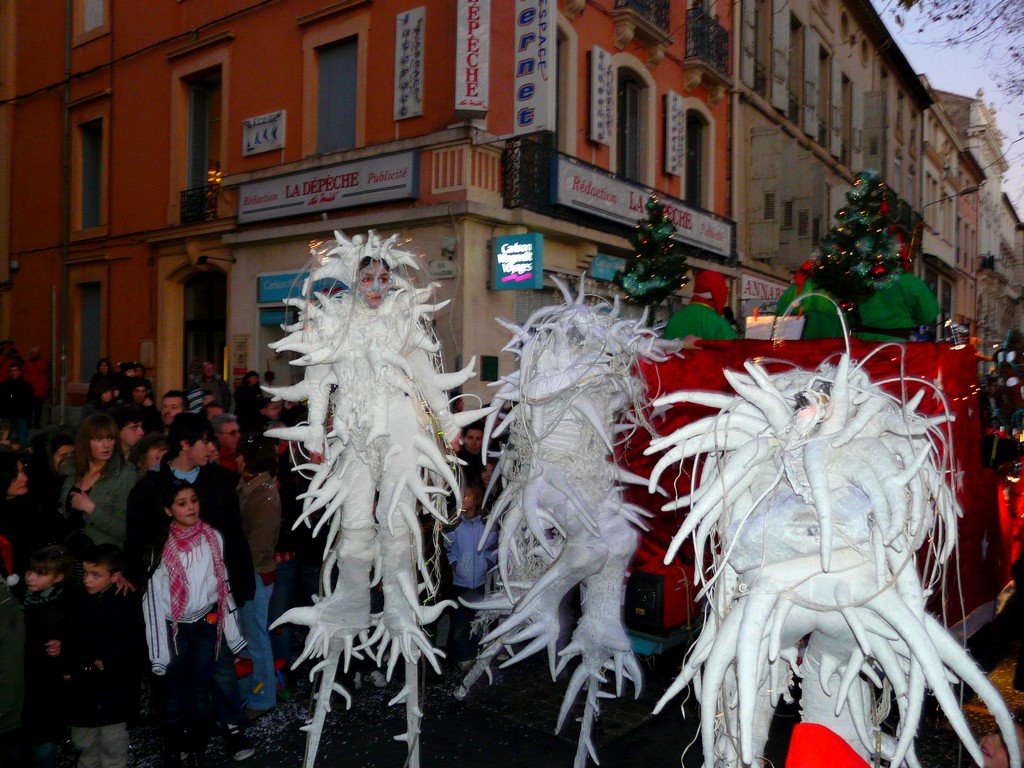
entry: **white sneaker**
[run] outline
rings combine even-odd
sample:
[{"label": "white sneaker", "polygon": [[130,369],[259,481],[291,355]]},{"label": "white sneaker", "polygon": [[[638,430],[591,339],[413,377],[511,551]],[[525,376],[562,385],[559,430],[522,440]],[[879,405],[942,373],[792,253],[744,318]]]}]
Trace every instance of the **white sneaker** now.
[{"label": "white sneaker", "polygon": [[368,681],[378,688],[383,688],[388,684],[385,676],[380,670],[373,670],[367,677]]}]

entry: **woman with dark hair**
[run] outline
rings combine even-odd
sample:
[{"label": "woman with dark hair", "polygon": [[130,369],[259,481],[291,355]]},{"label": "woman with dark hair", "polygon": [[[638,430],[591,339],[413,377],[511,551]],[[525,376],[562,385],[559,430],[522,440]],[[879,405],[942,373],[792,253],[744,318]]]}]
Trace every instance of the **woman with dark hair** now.
[{"label": "woman with dark hair", "polygon": [[36,547],[37,532],[30,502],[27,496],[29,485],[24,463],[26,456],[4,451],[0,456],[0,535],[11,545],[13,564],[13,573],[22,573],[27,566],[29,557]]},{"label": "woman with dark hair", "polygon": [[116,403],[118,389],[115,385],[103,379],[90,386],[87,401],[82,407],[80,413],[80,424],[94,414],[108,412]]},{"label": "woman with dark hair", "polygon": [[125,542],[126,509],[128,497],[137,475],[123,460],[118,427],[113,419],[105,414],[95,414],[85,419],[80,426],[75,439],[75,464],[66,469],[61,495],[64,517],[78,530],[94,544],[110,543],[123,550]]},{"label": "woman with dark hair", "polygon": [[27,468],[30,486],[33,490],[33,495],[41,510],[57,513],[62,505],[60,492],[65,479],[61,469],[68,460],[73,461],[74,445],[74,437],[61,432],[38,432],[30,441],[31,454],[28,459]]},{"label": "woman with dark hair", "polygon": [[97,369],[90,381],[90,393],[100,384],[109,384],[112,390],[117,390],[121,378],[119,373],[114,368],[109,358],[104,357],[98,360],[97,365]]}]

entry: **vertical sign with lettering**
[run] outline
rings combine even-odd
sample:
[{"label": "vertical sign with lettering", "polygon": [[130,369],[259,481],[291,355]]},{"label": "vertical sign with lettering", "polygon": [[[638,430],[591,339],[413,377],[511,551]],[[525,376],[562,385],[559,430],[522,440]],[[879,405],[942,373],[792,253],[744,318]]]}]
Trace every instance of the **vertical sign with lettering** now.
[{"label": "vertical sign with lettering", "polygon": [[597,46],[591,48],[590,65],[590,111],[589,140],[608,146],[612,129],[613,107],[615,88],[611,54]]},{"label": "vertical sign with lettering", "polygon": [[669,175],[681,176],[684,165],[686,134],[686,124],[685,109],[681,95],[673,91],[668,91],[664,97],[664,172]]},{"label": "vertical sign with lettering", "polygon": [[557,71],[555,26],[553,4],[550,0],[516,0],[514,26],[514,134],[519,135],[545,130],[556,130],[556,77]]},{"label": "vertical sign with lettering", "polygon": [[423,89],[425,14],[425,7],[420,7],[397,14],[396,20],[394,109],[394,119],[399,120],[422,115],[423,111]]},{"label": "vertical sign with lettering", "polygon": [[488,112],[490,0],[458,0],[456,29],[457,33],[455,79],[455,113],[461,117],[482,117]]}]

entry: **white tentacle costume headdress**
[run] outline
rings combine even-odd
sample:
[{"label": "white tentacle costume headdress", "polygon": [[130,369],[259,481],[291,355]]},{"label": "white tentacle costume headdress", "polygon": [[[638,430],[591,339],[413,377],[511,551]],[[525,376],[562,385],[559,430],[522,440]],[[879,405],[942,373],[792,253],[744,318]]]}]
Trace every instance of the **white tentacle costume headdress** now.
[{"label": "white tentacle costume headdress", "polygon": [[[725,372],[734,394],[680,391],[661,398],[655,404],[696,403],[718,411],[652,443],[647,453],[665,451],[650,478],[652,491],[666,469],[693,458],[694,490],[664,509],[690,508],[665,557],[669,563],[686,537],[692,537],[708,609],[703,629],[674,684],[659,703],[658,709],[692,682],[700,699],[703,753],[705,767],[752,765],[762,756],[774,707],[788,691],[792,674],[802,678],[802,719],[830,727],[870,761],[880,745],[880,759],[894,766],[919,767],[914,748],[926,687],[930,689],[977,764],[984,760],[949,685],[962,679],[975,690],[995,717],[1015,768],[1020,768],[1013,720],[998,693],[954,638],[926,611],[927,600],[955,546],[959,508],[953,487],[952,448],[943,416],[927,418],[916,411],[933,388],[927,381],[907,403],[888,394],[844,353],[837,364],[773,374],[754,362],[745,363],[746,373]],[[895,732],[884,732],[871,716],[876,697],[888,698],[890,689],[900,712]],[[711,567],[704,569],[705,552],[711,552]]]}]

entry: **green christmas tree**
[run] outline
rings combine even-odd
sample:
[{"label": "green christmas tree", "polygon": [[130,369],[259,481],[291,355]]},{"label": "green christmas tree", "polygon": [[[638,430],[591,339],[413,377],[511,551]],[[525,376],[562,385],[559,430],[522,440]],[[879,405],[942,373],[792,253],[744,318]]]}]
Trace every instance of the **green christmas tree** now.
[{"label": "green christmas tree", "polygon": [[818,288],[826,292],[842,304],[855,305],[894,282],[905,267],[905,252],[902,232],[896,224],[886,196],[886,185],[876,171],[864,170],[858,173],[853,186],[846,194],[848,205],[835,212],[836,222],[822,241],[815,256],[802,267],[802,272],[811,277]]},{"label": "green christmas tree", "polygon": [[646,218],[640,221],[629,238],[635,252],[628,260],[625,268],[616,275],[615,282],[633,300],[645,305],[656,304],[672,294],[685,283],[686,258],[683,253],[684,247],[677,241],[673,239],[676,229],[666,211],[665,206],[657,197],[652,195],[645,204]]}]

